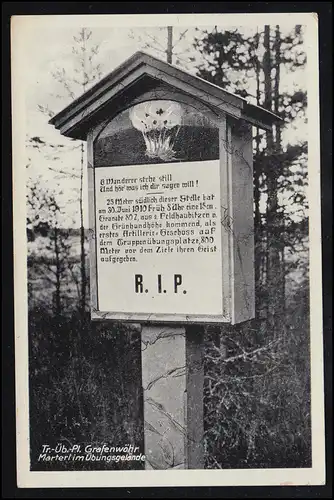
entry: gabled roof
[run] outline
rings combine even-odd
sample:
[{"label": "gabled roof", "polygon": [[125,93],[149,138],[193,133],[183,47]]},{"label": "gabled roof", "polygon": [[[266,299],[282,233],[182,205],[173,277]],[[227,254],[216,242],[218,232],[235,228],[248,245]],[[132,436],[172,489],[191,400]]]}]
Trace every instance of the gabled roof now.
[{"label": "gabled roof", "polygon": [[250,104],[244,99],[224,90],[217,86],[191,74],[186,71],[143,52],[139,51],[129,58],[91,88],[52,118],[49,123],[55,126],[64,136],[85,140],[89,129],[98,122],[98,118],[102,116],[103,110],[108,108],[130,89],[136,88],[138,93],[142,92],[146,85],[152,85],[153,82],[167,84],[180,92],[185,93],[207,105],[225,112],[230,115],[247,121],[262,128],[270,129],[272,124],[281,120],[278,116],[258,106]]}]

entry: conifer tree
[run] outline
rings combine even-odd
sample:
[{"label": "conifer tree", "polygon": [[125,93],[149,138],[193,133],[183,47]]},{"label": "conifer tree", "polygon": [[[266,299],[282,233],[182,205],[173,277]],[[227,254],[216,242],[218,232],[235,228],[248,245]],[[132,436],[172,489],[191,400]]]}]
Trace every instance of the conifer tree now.
[{"label": "conifer tree", "polygon": [[[303,119],[307,103],[306,95],[303,89],[296,86],[287,92],[282,91],[282,76],[300,69],[306,64],[303,48],[303,28],[297,25],[291,33],[283,33],[280,27],[265,26],[252,35],[245,36],[240,30],[215,30],[200,32],[195,44],[203,57],[198,69],[198,75],[277,114],[284,120],[281,128],[275,127],[269,132],[256,130],[254,144],[254,209],[256,256],[255,268],[257,321],[233,328],[230,334],[224,329],[223,345],[217,345],[216,334],[207,335],[206,360],[206,383],[205,390],[208,457],[208,467],[216,467],[264,464],[275,466],[310,463],[310,442],[309,397],[305,388],[302,397],[297,396],[300,387],[308,387],[309,375],[308,341],[305,333],[307,326],[307,267],[304,263],[305,257],[304,245],[307,241],[307,203],[305,192],[307,181],[307,143],[303,141],[292,144],[283,139],[286,126],[292,130],[296,119]],[[285,281],[295,269],[299,269],[298,290],[292,294]],[[305,433],[300,438],[284,431],[297,425]],[[297,362],[299,369],[298,373],[291,369]],[[288,328],[291,335],[285,335]],[[301,319],[300,309],[304,311]]]},{"label": "conifer tree", "polygon": [[[74,99],[86,91],[88,87],[96,82],[101,78],[102,72],[101,65],[98,61],[99,44],[93,44],[93,34],[91,30],[86,28],[81,28],[73,38],[72,52],[73,56],[71,72],[70,70],[60,65],[53,71],[52,75],[57,85],[58,91],[56,95],[59,99],[68,102]],[[75,141],[71,141],[67,147],[63,145],[48,144],[43,141],[43,150],[48,150],[50,159],[55,160],[61,157],[63,152],[78,151],[79,155],[78,164],[71,168],[65,169],[63,168],[51,167],[52,170],[66,178],[78,179],[79,188],[74,190],[77,192],[77,200],[79,204],[80,230],[80,287],[79,308],[80,316],[84,321],[87,298],[87,288],[88,284],[86,262],[84,216],[84,208],[83,203],[84,193],[83,188],[85,163],[85,145],[83,141],[78,145]],[[47,106],[40,104],[39,110],[51,118],[55,112]],[[42,140],[38,137],[34,139],[35,146],[37,140]]]}]

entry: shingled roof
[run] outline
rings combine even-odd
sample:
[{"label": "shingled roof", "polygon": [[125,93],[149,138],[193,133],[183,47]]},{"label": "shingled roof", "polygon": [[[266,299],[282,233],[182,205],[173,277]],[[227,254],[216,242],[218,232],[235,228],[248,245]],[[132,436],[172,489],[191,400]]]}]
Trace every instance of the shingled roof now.
[{"label": "shingled roof", "polygon": [[86,140],[88,131],[103,115],[103,110],[110,109],[110,105],[126,92],[135,87],[140,94],[145,86],[154,85],[160,82],[168,85],[179,92],[186,94],[212,108],[216,108],[236,118],[243,119],[260,128],[270,129],[275,122],[282,121],[277,115],[262,108],[251,104],[241,97],[226,91],[215,85],[191,74],[186,71],[143,52],[139,51],[129,58],[52,118],[49,123],[55,126],[63,135],[73,138]]}]

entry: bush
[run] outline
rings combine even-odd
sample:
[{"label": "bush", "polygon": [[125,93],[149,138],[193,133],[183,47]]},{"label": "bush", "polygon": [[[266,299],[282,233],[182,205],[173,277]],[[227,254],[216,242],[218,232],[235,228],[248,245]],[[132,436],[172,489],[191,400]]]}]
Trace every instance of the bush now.
[{"label": "bush", "polygon": [[108,444],[112,446],[131,444],[139,447],[143,454],[143,430],[141,414],[141,385],[140,340],[138,332],[125,326],[86,322],[82,323],[77,316],[56,318],[46,310],[40,308],[29,312],[30,412],[30,431],[31,465],[32,470],[109,469],[142,467],[140,462],[107,463],[103,462],[39,462],[38,458],[43,445],[47,444],[54,448],[60,441],[67,446],[75,444],[90,445]]},{"label": "bush", "polygon": [[285,316],[281,318],[281,331],[273,333],[267,330],[265,321],[261,320],[233,327],[229,326],[218,330],[208,329],[206,334],[205,349],[205,391],[204,396],[205,422],[206,468],[276,468],[311,467],[310,373],[309,331],[308,310],[308,287],[304,286],[290,299]]}]

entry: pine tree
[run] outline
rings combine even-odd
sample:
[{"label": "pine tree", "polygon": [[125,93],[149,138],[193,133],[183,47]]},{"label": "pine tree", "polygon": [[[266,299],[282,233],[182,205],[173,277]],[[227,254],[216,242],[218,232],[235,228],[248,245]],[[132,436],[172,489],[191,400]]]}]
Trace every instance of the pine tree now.
[{"label": "pine tree", "polygon": [[58,319],[62,314],[62,309],[63,303],[62,298],[65,294],[64,290],[68,282],[68,277],[72,267],[71,257],[70,256],[71,246],[69,240],[69,231],[61,228],[62,218],[62,211],[57,199],[56,193],[52,190],[42,187],[38,182],[30,182],[28,186],[27,199],[28,212],[27,215],[27,233],[29,245],[28,262],[28,270],[30,278],[29,282],[31,287],[33,282],[32,275],[38,281],[40,289],[42,287],[41,282],[45,282],[47,290],[51,285],[52,295],[52,303],[54,314]]},{"label": "pine tree", "polygon": [[237,30],[229,30],[219,31],[216,26],[212,32],[205,31],[195,38],[194,45],[196,49],[202,55],[202,62],[198,67],[198,76],[225,89],[243,97],[249,96],[246,87],[248,71],[253,69],[253,61],[249,54],[252,50],[252,40],[244,36]]},{"label": "pine tree", "polygon": [[[305,196],[307,147],[305,141],[298,144],[284,144],[281,130],[276,126],[271,132],[256,131],[254,145],[254,210],[256,253],[255,270],[258,320],[224,333],[223,346],[217,344],[216,337],[207,336],[206,373],[207,440],[209,452],[209,467],[220,467],[228,462],[230,466],[265,464],[278,465],[277,456],[282,455],[282,463],[310,463],[309,446],[310,430],[308,394],[303,392],[303,398],[296,398],[296,391],[308,384],[309,370],[305,328],[300,329],[299,309],[294,308],[297,300],[285,286],[285,279],[296,265],[305,276],[302,245],[307,235],[306,201]],[[303,67],[305,60],[303,49],[303,30],[298,25],[292,33],[283,35],[279,27],[266,27],[248,38],[236,31],[204,31],[195,43],[203,56],[198,72],[200,76],[278,114],[284,121],[284,126],[293,125],[295,118],[303,116],[307,101],[305,92],[298,88],[284,94],[281,89],[281,76],[287,68],[290,72]],[[284,429],[292,428],[296,425],[305,429],[305,435],[301,440],[285,433]],[[295,366],[297,350],[300,354],[298,359],[299,373],[284,367]],[[296,256],[295,263],[287,262],[286,255],[291,251]],[[301,450],[299,457],[293,456],[297,448]],[[293,336],[284,336],[286,327]],[[264,359],[257,358],[257,352],[263,353]],[[298,281],[307,290],[304,279]],[[277,401],[284,407],[286,411],[280,410]],[[246,352],[250,362],[244,362]],[[308,308],[303,304],[304,315]]]},{"label": "pine tree", "polygon": [[171,64],[178,65],[186,69],[193,67],[194,57],[195,52],[193,46],[193,38],[195,30],[190,28],[182,29],[172,26],[166,26],[168,27],[155,28],[143,30],[132,29],[129,37],[137,41],[138,49],[146,51],[157,57],[162,59]]},{"label": "pine tree", "polygon": [[[70,72],[62,66],[58,67],[52,74],[59,89],[57,96],[60,99],[73,100],[79,95],[87,90],[88,86],[99,80],[102,74],[101,65],[98,60],[99,45],[92,42],[92,31],[86,28],[81,28],[77,34],[73,36],[73,43],[72,47],[73,61],[72,71]],[[62,153],[78,150],[80,155],[79,165],[67,170],[51,167],[56,172],[64,176],[73,178],[79,181],[78,197],[80,222],[80,287],[79,308],[80,316],[84,321],[87,298],[87,289],[88,283],[86,265],[84,214],[83,200],[84,194],[83,188],[85,163],[85,145],[83,141],[77,146],[73,140],[67,148],[62,145],[44,144],[44,150],[52,148],[52,154],[48,156],[54,160],[59,158]],[[38,109],[49,117],[53,116],[54,112],[48,106],[40,105]]]},{"label": "pine tree", "polygon": [[[281,70],[282,65],[291,72],[305,66],[305,55],[303,51],[303,29],[297,25],[293,32],[283,37],[278,26],[273,31],[267,25],[263,31],[247,37],[237,30],[228,30],[220,31],[216,28],[212,31],[203,31],[195,41],[195,47],[202,55],[202,61],[198,69],[199,76],[272,111],[282,117],[285,123],[291,123],[297,117],[303,114],[306,104],[306,95],[300,88],[291,93],[282,93],[280,88]],[[265,133],[256,129],[254,148],[254,211],[256,260],[255,265],[257,313],[261,315],[267,310],[268,321],[273,326],[274,316],[280,315],[284,309],[285,247],[288,240],[290,215],[284,212],[281,200],[286,195],[286,191],[296,192],[296,196],[291,194],[293,212],[300,209],[300,200],[306,201],[303,194],[306,178],[306,172],[302,164],[297,182],[293,182],[289,170],[292,165],[294,169],[301,158],[305,164],[306,144],[288,146],[282,150],[281,127],[275,127],[273,131]],[[249,81],[255,81],[255,88],[250,88]],[[263,57],[260,56],[262,45],[264,49]],[[296,177],[295,171],[293,175],[294,181]],[[261,210],[265,203],[266,209]]]}]

